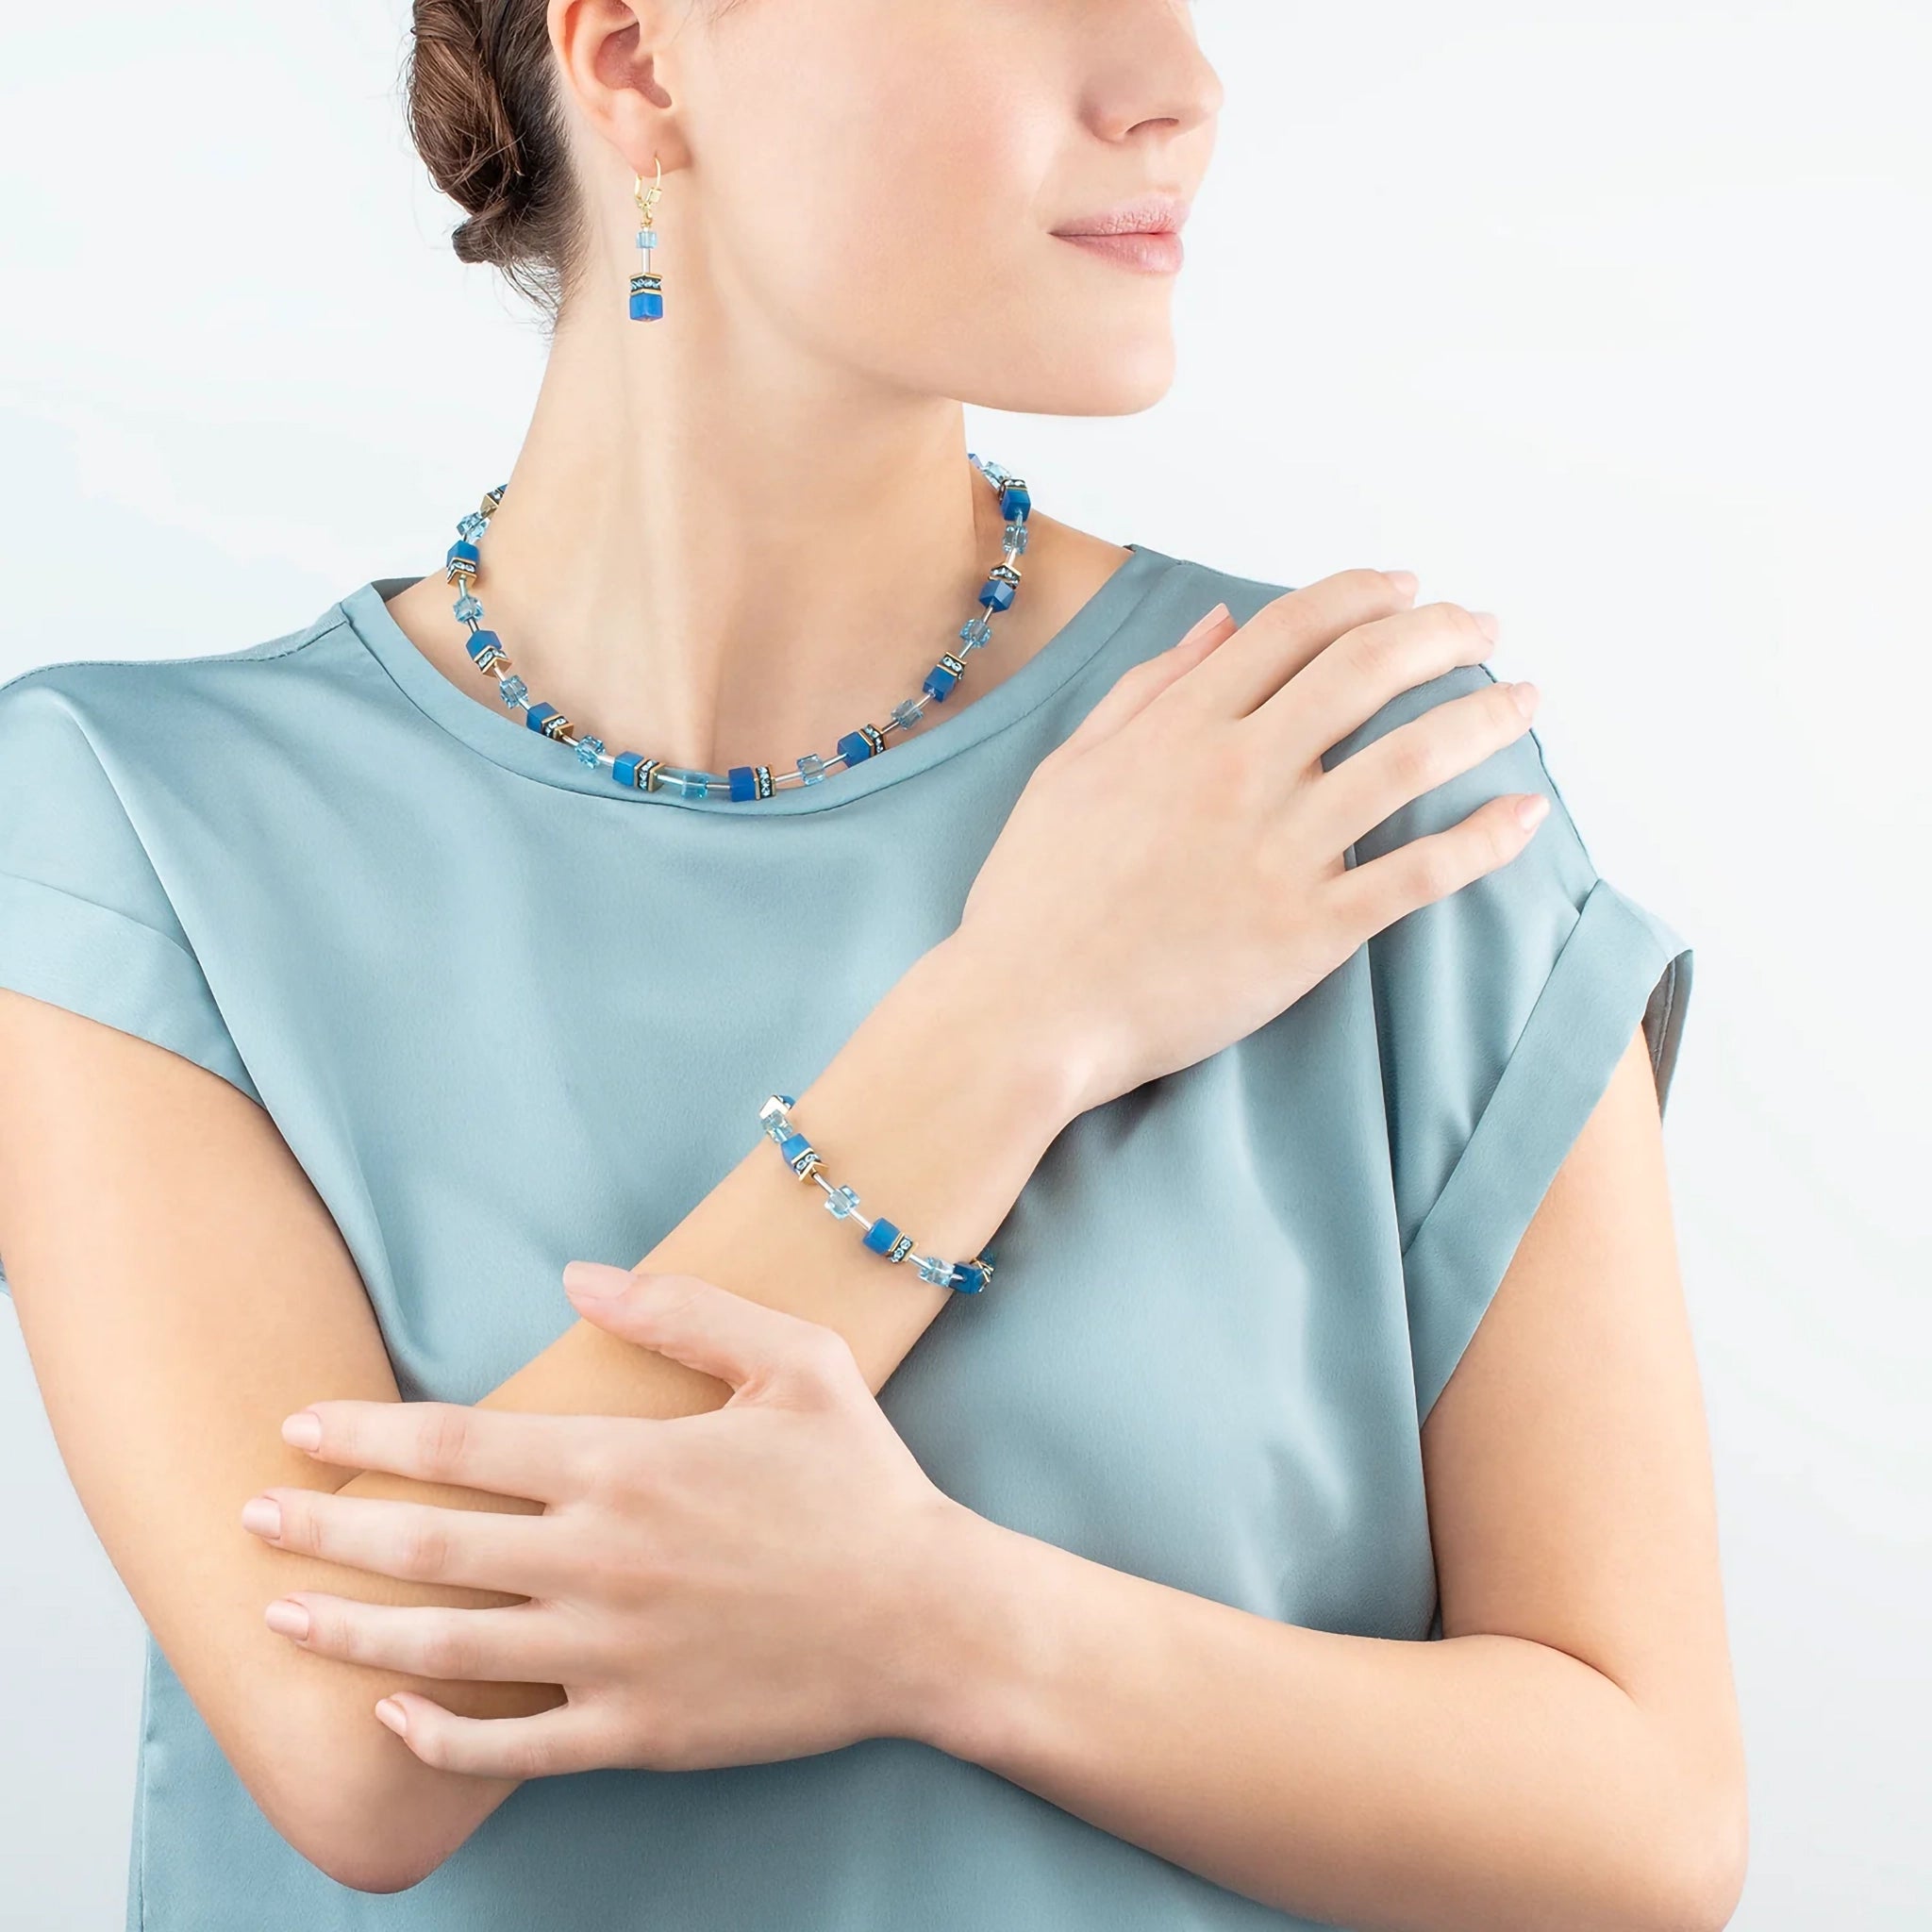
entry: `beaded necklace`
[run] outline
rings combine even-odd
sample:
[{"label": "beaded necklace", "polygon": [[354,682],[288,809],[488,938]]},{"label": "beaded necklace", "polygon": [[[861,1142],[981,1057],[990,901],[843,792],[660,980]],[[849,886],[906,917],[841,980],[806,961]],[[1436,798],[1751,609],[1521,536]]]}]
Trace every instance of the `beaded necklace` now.
[{"label": "beaded necklace", "polygon": [[883,727],[868,723],[841,738],[830,758],[808,754],[797,758],[795,770],[776,773],[768,765],[732,767],[724,774],[673,766],[635,752],[608,753],[600,738],[574,733],[570,719],[546,702],[531,700],[497,634],[482,626],[483,608],[474,592],[480,563],[480,541],[508,486],[489,491],[478,508],[461,519],[446,558],[446,582],[463,585],[453,612],[468,628],[466,649],[478,669],[498,678],[498,694],[508,708],[523,708],[528,727],[568,747],[586,766],[607,768],[617,785],[650,791],[663,790],[699,800],[723,791],[734,801],[771,797],[781,788],[821,783],[829,772],[856,765],[886,748],[888,732],[908,731],[921,721],[927,703],[943,704],[966,671],[966,658],[990,641],[992,616],[1010,608],[1021,577],[1014,560],[1026,550],[1031,498],[1024,480],[969,451],[969,459],[999,493],[1005,525],[1002,558],[991,567],[976,599],[982,608],[959,629],[960,650],[944,652],[925,677],[919,696],[899,701]]}]

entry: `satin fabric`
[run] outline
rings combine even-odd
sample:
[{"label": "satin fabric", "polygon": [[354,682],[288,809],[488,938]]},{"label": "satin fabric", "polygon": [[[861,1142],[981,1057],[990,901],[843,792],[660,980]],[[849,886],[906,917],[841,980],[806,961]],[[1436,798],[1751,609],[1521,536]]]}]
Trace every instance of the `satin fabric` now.
[{"label": "satin fabric", "polygon": [[[410,578],[366,581],[299,629],[246,649],[169,660],[55,662],[0,686],[0,983],[160,1043],[229,1081],[268,1111],[342,1230],[408,1398],[477,1399],[572,1325],[558,1274],[571,1257],[635,1262],[757,1143],[765,1094],[803,1089],[912,959],[943,937],[1029,773],[1131,664],[1167,647],[1220,599],[1242,621],[1287,589],[1141,546],[1032,660],[855,769],[756,804],[631,792],[452,683],[410,644],[384,606]],[[996,1520],[1108,1563],[1269,1618],[1419,1642],[1441,1634],[1418,1432],[1481,1318],[1540,1199],[1640,1024],[1665,1098],[1678,1054],[1693,957],[1682,935],[1598,874],[1532,733],[1387,820],[1350,855],[1358,864],[1505,791],[1544,791],[1554,809],[1514,861],[1374,937],[1283,1015],[1223,1052],[1079,1117],[1057,1140],[995,1238],[995,1283],[947,1307],[884,1391],[884,1408],[940,1488]],[[149,1637],[126,1924],[148,1932],[258,1932],[262,1924],[458,1932],[1183,1932],[1300,1925],[931,1747],[888,1739],[791,1762],[691,1774],[605,1772],[525,1782],[434,1874],[406,1893],[361,1895],[309,1866],[267,1823]],[[1327,754],[1328,764],[1493,674],[1476,665],[1407,691]]]}]

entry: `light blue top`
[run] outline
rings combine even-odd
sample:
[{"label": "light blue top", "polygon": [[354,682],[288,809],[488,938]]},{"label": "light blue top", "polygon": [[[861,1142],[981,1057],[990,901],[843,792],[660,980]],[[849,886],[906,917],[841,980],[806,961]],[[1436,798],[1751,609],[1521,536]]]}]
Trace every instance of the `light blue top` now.
[{"label": "light blue top", "polygon": [[[1139,547],[1033,659],[856,768],[752,804],[628,791],[432,667],[384,608],[410,578],[366,582],[298,631],[243,650],[162,661],[57,662],[0,686],[0,983],[147,1038],[214,1071],[265,1107],[342,1229],[408,1398],[478,1399],[573,1324],[558,1275],[571,1257],[636,1261],[758,1143],[762,1098],[805,1088],[904,969],[943,936],[1030,771],[1130,665],[1166,647],[1220,598],[1241,622],[1287,588]],[[1080,1117],[1058,1137],[1000,1231],[992,1287],[950,1303],[887,1387],[882,1404],[936,1483],[983,1514],[1122,1569],[1300,1625],[1404,1640],[1440,1636],[1418,1431],[1496,1289],[1527,1222],[1641,1021],[1665,1093],[1680,1041],[1693,958],[1683,937],[1598,875],[1531,734],[1391,818],[1356,850],[1362,860],[1506,791],[1543,791],[1555,808],[1516,860],[1375,937],[1284,1014],[1233,1047]],[[440,1870],[408,1892],[365,1896],[324,1877],[266,1823],[150,1637],[126,1924],[153,1932],[371,1927],[591,1932],[1221,1932],[1299,1924],[1098,1829],[977,1766],[908,1740],[876,1740],[806,1759],[702,1773],[602,1772],[525,1782]],[[1493,675],[1457,668],[1385,707],[1327,760]]]}]

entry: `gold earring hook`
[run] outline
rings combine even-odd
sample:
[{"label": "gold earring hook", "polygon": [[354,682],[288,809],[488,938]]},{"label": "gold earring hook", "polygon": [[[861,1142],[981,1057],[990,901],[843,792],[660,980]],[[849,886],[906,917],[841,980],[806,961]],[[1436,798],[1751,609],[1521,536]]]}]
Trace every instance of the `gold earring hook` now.
[{"label": "gold earring hook", "polygon": [[661,192],[661,158],[654,155],[656,176],[652,187],[645,189],[641,173],[635,175],[634,197],[645,226],[650,226],[655,204]]}]

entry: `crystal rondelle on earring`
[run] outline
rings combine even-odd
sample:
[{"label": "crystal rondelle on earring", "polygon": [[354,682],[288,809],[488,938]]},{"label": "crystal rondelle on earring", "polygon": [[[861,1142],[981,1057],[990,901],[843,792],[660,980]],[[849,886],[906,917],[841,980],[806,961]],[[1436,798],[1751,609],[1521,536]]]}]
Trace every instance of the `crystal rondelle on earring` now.
[{"label": "crystal rondelle on earring", "polygon": [[634,198],[637,205],[640,224],[636,235],[641,271],[631,275],[629,285],[629,317],[635,321],[660,319],[664,313],[661,276],[651,271],[651,258],[658,240],[653,222],[656,202],[661,191],[661,160],[655,158],[656,180],[647,190],[640,175],[635,176]]}]

